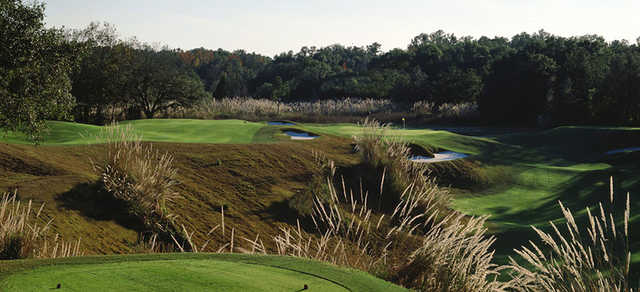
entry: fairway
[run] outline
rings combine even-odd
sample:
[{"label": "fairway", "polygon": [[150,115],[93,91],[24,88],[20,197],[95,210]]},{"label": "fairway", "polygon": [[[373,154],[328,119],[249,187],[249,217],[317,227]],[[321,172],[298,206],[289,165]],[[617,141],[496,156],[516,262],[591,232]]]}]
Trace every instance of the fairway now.
[{"label": "fairway", "polygon": [[[388,129],[385,135],[425,146],[431,146],[472,155],[470,159],[480,161],[483,165],[478,172],[493,178],[487,186],[470,190],[456,189],[455,184],[451,190],[453,194],[452,208],[470,215],[490,215],[488,230],[499,238],[494,245],[497,261],[506,265],[508,256],[513,254],[513,249],[526,244],[529,240],[538,238],[530,226],[534,226],[549,231],[549,221],[564,222],[558,201],[571,209],[579,222],[585,224],[585,208],[595,206],[609,195],[609,178],[613,176],[617,219],[620,223],[626,192],[631,194],[631,210],[640,208],[640,200],[636,199],[640,188],[640,180],[636,175],[638,171],[637,156],[633,153],[619,153],[613,156],[604,154],[608,151],[640,145],[640,128],[622,127],[584,127],[572,126],[543,130],[495,135],[485,137],[462,135],[446,131],[425,129]],[[359,134],[361,129],[355,124],[304,124],[305,128],[316,132],[348,137]],[[634,240],[632,244],[633,262],[640,263],[640,241]],[[637,226],[640,219],[632,210],[631,226]],[[630,227],[635,231],[639,227]]]},{"label": "fairway", "polygon": [[[131,127],[132,132],[141,137],[144,141],[155,142],[200,143],[243,144],[251,143],[256,139],[260,139],[258,133],[267,123],[257,123],[239,120],[221,120],[155,119],[153,120],[143,120],[127,121],[119,123],[119,127]],[[103,128],[99,126],[64,122],[47,122],[49,128],[43,136],[42,145],[71,145],[92,144],[104,142],[99,137]],[[0,141],[8,143],[25,144],[31,143],[24,134],[12,132],[0,137]],[[274,141],[267,138],[264,142]]]},{"label": "fairway", "polygon": [[255,291],[302,291],[305,284],[310,288],[306,291],[406,291],[399,287],[361,272],[334,267],[318,262],[287,257],[213,254],[171,254],[167,255],[143,255],[82,258],[54,261],[52,265],[36,265],[32,268],[12,274],[4,279],[0,278],[0,287],[7,291],[42,291],[52,289],[60,284],[63,291]]}]

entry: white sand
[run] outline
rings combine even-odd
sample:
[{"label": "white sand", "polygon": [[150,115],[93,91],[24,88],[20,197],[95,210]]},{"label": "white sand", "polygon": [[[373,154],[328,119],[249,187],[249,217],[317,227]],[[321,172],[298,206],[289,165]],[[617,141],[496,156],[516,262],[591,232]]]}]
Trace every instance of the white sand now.
[{"label": "white sand", "polygon": [[416,156],[411,157],[410,160],[415,162],[422,163],[430,163],[455,160],[464,158],[469,156],[467,154],[450,151],[446,151],[438,153],[434,153],[434,157]]},{"label": "white sand", "polygon": [[292,140],[312,140],[318,138],[319,136],[312,135],[308,133],[304,132],[285,131],[284,134],[285,134],[291,137]]},{"label": "white sand", "polygon": [[630,148],[626,148],[613,150],[606,152],[605,151],[605,155],[610,155],[614,154],[627,152],[640,151],[640,147],[632,147]]}]

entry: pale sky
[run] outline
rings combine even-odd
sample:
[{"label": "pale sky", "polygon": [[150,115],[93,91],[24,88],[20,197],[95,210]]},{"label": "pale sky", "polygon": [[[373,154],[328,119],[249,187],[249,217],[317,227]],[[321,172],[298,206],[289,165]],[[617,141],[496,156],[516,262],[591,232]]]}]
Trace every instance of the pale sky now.
[{"label": "pale sky", "polygon": [[382,50],[387,51],[394,48],[406,48],[412,38],[422,32],[430,33],[440,29],[458,36],[499,36],[510,37],[521,32],[533,33],[541,29],[553,34],[567,37],[591,34],[603,35],[607,40],[626,39],[633,43],[640,35],[640,0],[390,0],[385,1],[373,0],[274,0],[270,1],[238,0],[227,1],[210,0],[46,0],[46,22],[48,26],[72,28],[84,28],[93,20],[114,24],[122,38],[135,37],[144,42],[165,44],[173,48],[191,49],[201,47],[213,49],[222,48],[227,50],[242,49],[270,56],[290,50],[297,52],[303,46],[322,47],[337,43],[349,46],[363,46],[376,42],[382,43]]}]

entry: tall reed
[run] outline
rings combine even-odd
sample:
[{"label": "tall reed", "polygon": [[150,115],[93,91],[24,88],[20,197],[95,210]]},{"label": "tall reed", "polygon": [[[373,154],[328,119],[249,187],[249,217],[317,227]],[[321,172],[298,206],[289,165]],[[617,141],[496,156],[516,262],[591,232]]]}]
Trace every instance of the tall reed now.
[{"label": "tall reed", "polygon": [[[365,118],[359,125],[363,131],[360,134],[353,137],[355,144],[355,150],[360,153],[362,159],[367,166],[373,170],[382,173],[382,177],[383,183],[387,184],[387,201],[382,198],[378,198],[378,209],[385,207],[384,205],[394,205],[400,200],[400,196],[405,189],[411,185],[418,187],[428,187],[436,183],[433,178],[428,177],[429,170],[425,164],[415,163],[408,159],[411,154],[411,150],[408,144],[399,138],[395,137],[389,137],[388,132],[390,125],[379,122],[373,119]],[[445,192],[441,192],[437,198],[437,203],[440,209],[444,209],[448,208],[449,196]]]},{"label": "tall reed", "polygon": [[[623,215],[623,223],[620,227],[612,211],[606,212],[602,202],[598,205],[599,212],[593,214],[590,208],[586,208],[588,224],[585,228],[579,227],[571,211],[559,202],[560,207],[566,221],[565,226],[567,231],[563,232],[551,221],[552,234],[545,232],[536,227],[532,227],[541,239],[542,245],[531,242],[529,247],[522,247],[514,251],[525,260],[528,265],[522,265],[510,257],[510,267],[513,271],[514,283],[519,291],[630,291],[630,277],[631,253],[629,243],[630,198],[627,192],[625,211]],[[613,192],[613,180],[610,184],[610,210],[613,210],[614,197]]]},{"label": "tall reed", "polygon": [[484,225],[488,217],[468,217],[463,214],[453,212],[439,222],[432,225],[429,230],[423,237],[421,246],[410,255],[408,262],[399,272],[396,281],[410,287],[414,287],[423,291],[506,291],[511,287],[511,283],[496,281],[500,271],[507,268],[492,263],[494,251],[490,248],[496,239],[492,236],[487,236],[487,230]]},{"label": "tall reed", "polygon": [[153,148],[151,144],[142,143],[141,137],[135,134],[130,126],[122,127],[115,124],[106,128],[98,139],[104,143],[104,153],[100,159],[92,162],[94,168],[98,175],[105,190],[115,198],[126,203],[130,214],[139,218],[150,231],[167,235],[163,238],[170,241],[168,235],[176,230],[172,223],[175,216],[169,211],[167,204],[180,196],[173,188],[178,183],[176,178],[177,170],[173,166],[173,156],[168,153],[163,153]]},{"label": "tall reed", "polygon": [[0,260],[28,258],[32,257],[39,258],[53,258],[75,256],[83,254],[80,248],[80,239],[74,242],[65,242],[57,233],[51,243],[47,237],[53,218],[46,222],[41,216],[44,205],[43,203],[37,211],[31,208],[33,205],[31,200],[25,205],[18,200],[16,193],[11,194],[5,193],[0,198]]}]

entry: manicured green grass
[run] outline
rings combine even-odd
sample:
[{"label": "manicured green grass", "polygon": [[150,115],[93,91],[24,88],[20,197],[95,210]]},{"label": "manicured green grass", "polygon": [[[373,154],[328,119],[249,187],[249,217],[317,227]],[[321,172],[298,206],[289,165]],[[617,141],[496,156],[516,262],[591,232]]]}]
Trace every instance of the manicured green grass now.
[{"label": "manicured green grass", "polygon": [[335,267],[321,262],[289,257],[229,254],[154,254],[150,255],[105,256],[46,260],[17,261],[0,263],[0,270],[4,271],[0,279],[0,288],[9,291],[40,291],[52,289],[59,283],[64,291],[251,291],[301,291],[305,284],[309,286],[309,291],[407,291],[407,290],[359,271]]},{"label": "manicured green grass", "polygon": [[[466,136],[453,133],[447,131],[424,129],[401,129],[393,128],[386,131],[386,135],[392,137],[397,137],[410,142],[421,144],[474,155],[482,152],[492,145],[500,144],[496,141],[488,138]],[[338,136],[351,137],[362,133],[362,128],[354,124],[348,124],[343,123],[339,124],[303,124],[303,128],[319,133],[329,134]]]},{"label": "manicured green grass", "polygon": [[[241,144],[252,143],[261,129],[267,125],[263,123],[257,123],[238,120],[220,120],[157,119],[153,120],[144,120],[126,121],[119,124],[121,126],[131,126],[135,134],[140,135],[144,141],[157,142],[198,143],[212,143]],[[101,141],[96,138],[100,134],[102,127],[98,126],[63,122],[48,122],[48,130],[43,137],[42,145],[74,145],[100,143]],[[9,133],[0,137],[0,142],[23,144],[31,143],[22,133]],[[262,142],[274,141],[273,137],[260,137]]]}]

